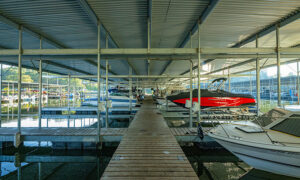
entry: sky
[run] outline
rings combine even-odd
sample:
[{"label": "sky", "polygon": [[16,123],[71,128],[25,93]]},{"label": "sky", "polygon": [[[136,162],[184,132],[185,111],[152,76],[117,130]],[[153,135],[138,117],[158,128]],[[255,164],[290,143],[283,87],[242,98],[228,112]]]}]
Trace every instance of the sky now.
[{"label": "sky", "polygon": [[[292,73],[293,75],[297,75],[297,63],[290,63],[292,64],[287,64],[281,65],[281,69],[279,70],[281,70],[280,75],[281,73],[281,77],[285,77],[291,74]],[[272,67],[268,68],[264,69],[264,70],[267,74],[269,76],[276,76],[277,74],[277,67]]]}]

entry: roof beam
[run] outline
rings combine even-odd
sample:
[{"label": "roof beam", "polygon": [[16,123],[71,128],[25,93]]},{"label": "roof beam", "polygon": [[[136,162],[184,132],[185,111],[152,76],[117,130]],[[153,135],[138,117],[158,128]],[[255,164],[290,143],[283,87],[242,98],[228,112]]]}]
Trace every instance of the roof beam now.
[{"label": "roof beam", "polygon": [[[209,15],[213,10],[216,6],[218,4],[219,0],[210,0],[210,1],[206,8],[201,14],[196,22],[191,29],[186,35],[184,39],[182,40],[178,46],[179,48],[183,48],[189,40],[190,37],[197,31],[199,27],[198,28],[198,23],[199,21],[201,26],[206,20]],[[171,65],[172,61],[169,61],[163,69],[161,73],[162,75],[165,72],[167,68]]]},{"label": "roof beam", "polygon": [[[3,64],[14,66],[18,66],[18,63],[16,63],[9,61],[0,60],[0,63]],[[56,74],[63,75],[69,75],[67,74],[62,73],[51,71],[52,70],[43,69],[44,73],[45,72]],[[35,70],[39,70],[38,68],[31,66],[26,65],[22,65],[22,67],[29,69]]]},{"label": "roof beam", "polygon": [[[258,37],[262,37],[276,30],[276,27],[278,23],[280,28],[300,18],[300,8],[290,13],[286,16],[275,22],[265,27],[249,36],[242,40],[238,42],[231,46],[231,47],[236,48],[240,47],[246,44],[256,40],[256,35],[258,35]],[[212,60],[207,60],[202,63],[205,64],[206,64],[214,60],[214,59]]]},{"label": "roof beam", "polygon": [[198,32],[198,23],[199,21],[201,26],[206,20],[209,15],[213,10],[216,6],[218,4],[219,0],[211,0],[209,4],[208,4],[206,8],[202,13],[198,19],[198,20],[194,25],[190,31],[190,32],[188,32],[185,37],[181,42],[178,47],[183,48],[189,40],[190,36],[190,33],[193,35],[197,30]]},{"label": "roof beam", "polygon": [[66,46],[58,42],[51,37],[50,37],[46,35],[41,32],[36,31],[38,30],[33,30],[33,28],[30,28],[25,25],[15,22],[17,21],[12,20],[9,18],[5,16],[1,13],[0,14],[0,21],[16,29],[18,29],[21,24],[23,28],[23,31],[39,39],[41,37],[43,37],[43,41],[44,41],[58,48],[66,48]]},{"label": "roof beam", "polygon": [[256,32],[244,39],[238,42],[231,47],[240,47],[246,44],[256,40],[256,35],[258,35],[258,37],[262,37],[276,30],[276,26],[279,25],[279,27],[283,27],[283,26],[287,25],[292,22],[299,19],[300,17],[300,8],[295,11],[292,12],[286,16],[275,22],[267,26]]},{"label": "roof beam", "polygon": [[[68,47],[59,42],[51,37],[50,37],[47,35],[32,28],[17,22],[5,16],[1,13],[0,14],[0,21],[16,29],[18,29],[21,24],[23,28],[23,31],[39,39],[42,38],[43,41],[48,43],[60,49],[64,49],[68,48]],[[92,60],[85,59],[84,61],[95,66],[98,66],[94,63],[92,63]],[[59,63],[54,63],[58,65],[65,66]],[[8,49],[4,47],[2,47],[4,48],[0,47],[2,49]],[[103,66],[100,68],[105,69]],[[111,73],[113,73],[112,71]]]},{"label": "roof beam", "polygon": [[[286,64],[298,62],[300,61],[300,59],[298,58],[293,60],[282,62],[281,61],[281,65]],[[233,73],[234,74],[236,74],[248,72],[256,70],[255,68],[251,68],[253,69],[245,70]],[[265,66],[261,67],[261,69],[263,69],[276,66],[276,64],[272,64]]]},{"label": "roof beam", "polygon": [[[198,48],[153,48],[149,49],[145,48],[123,48],[125,49],[117,48],[105,48],[100,50],[102,55],[107,55],[128,56],[142,55],[145,57],[149,57],[153,55],[157,55],[161,56],[170,55],[176,56],[178,55],[186,58],[190,58],[197,53]],[[272,55],[277,52],[276,48],[268,47],[270,48],[200,48],[201,53],[207,55],[216,55],[221,54],[232,55],[230,54],[244,56],[242,55],[257,54]],[[97,55],[97,49],[23,49],[23,55],[31,55],[35,56],[44,55]],[[281,47],[280,49],[280,53],[285,54],[300,54],[300,47],[289,48]],[[0,49],[0,55],[18,55],[19,53],[18,49]]]},{"label": "roof beam", "polygon": [[[300,8],[288,15],[273,23],[267,26],[253,34],[246,38],[236,43],[232,46],[230,47],[236,48],[240,47],[255,40],[256,40],[256,35],[258,35],[258,37],[262,37],[272,32],[276,29],[276,25],[279,24],[279,27],[282,27],[300,18]],[[204,61],[203,60],[202,65],[204,65],[211,62],[215,60],[216,59],[208,59]],[[183,75],[190,71],[188,70],[180,74],[182,74]],[[295,47],[299,47],[300,45],[299,43],[298,45],[292,46]],[[194,65],[193,70],[197,68],[197,66],[195,66]],[[249,62],[253,62],[251,60],[250,58]],[[242,63],[241,65],[243,65]],[[236,65],[235,67],[237,67]]]},{"label": "roof beam", "polygon": [[[211,72],[205,74],[207,75],[215,73],[229,69],[230,69],[241,66],[246,64],[251,63],[256,61],[256,58],[253,58],[249,59],[245,61],[231,65],[231,66],[226,67],[216,70],[213,71]],[[296,47],[300,46],[300,44],[297,44],[292,46],[290,47]]]},{"label": "roof beam", "polygon": [[68,66],[58,63],[51,61],[43,60],[43,63],[59,67],[65,69],[66,69],[77,72],[88,75],[92,75],[93,74],[88,72],[75,68],[71,68],[73,67]]},{"label": "roof beam", "polygon": [[[97,27],[98,21],[98,19],[100,23],[101,21],[97,16],[96,14],[91,7],[86,1],[87,0],[77,0],[79,4],[82,8],[87,14],[90,18],[90,19],[93,23],[95,26],[96,27]],[[119,48],[119,46],[112,36],[111,34],[103,24],[101,22],[101,24],[103,28],[110,38],[113,44],[118,48]],[[127,65],[131,67],[135,74],[138,74],[136,70],[131,63],[127,60],[126,59]]]}]

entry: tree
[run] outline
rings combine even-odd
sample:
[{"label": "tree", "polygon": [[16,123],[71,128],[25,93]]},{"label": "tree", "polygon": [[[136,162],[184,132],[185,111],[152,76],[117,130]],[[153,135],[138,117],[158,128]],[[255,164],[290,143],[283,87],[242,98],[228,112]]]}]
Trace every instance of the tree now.
[{"label": "tree", "polygon": [[22,76],[22,82],[32,83],[34,81],[32,80],[30,75],[25,75],[27,74],[23,75]]}]

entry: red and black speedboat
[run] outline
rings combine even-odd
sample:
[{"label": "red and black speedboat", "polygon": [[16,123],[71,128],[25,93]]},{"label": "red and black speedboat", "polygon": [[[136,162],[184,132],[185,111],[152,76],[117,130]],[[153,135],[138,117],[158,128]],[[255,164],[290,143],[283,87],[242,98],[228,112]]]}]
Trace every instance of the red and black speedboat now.
[{"label": "red and black speedboat", "polygon": [[[225,78],[220,78],[215,80],[214,80],[208,88],[209,89],[201,89],[201,108],[211,108],[215,107],[222,108],[220,107],[226,108],[247,107],[256,105],[256,103],[255,99],[252,95],[246,94],[236,94],[225,91],[220,89],[223,85],[227,79]],[[167,99],[173,102],[178,105],[185,107],[186,100],[190,100],[190,93],[188,92],[182,92],[177,94],[168,96]],[[193,95],[192,101],[194,102],[198,102],[198,89],[194,89],[192,93]],[[215,82],[219,82],[221,81],[220,85],[218,85],[216,89],[212,89],[210,88]]]}]

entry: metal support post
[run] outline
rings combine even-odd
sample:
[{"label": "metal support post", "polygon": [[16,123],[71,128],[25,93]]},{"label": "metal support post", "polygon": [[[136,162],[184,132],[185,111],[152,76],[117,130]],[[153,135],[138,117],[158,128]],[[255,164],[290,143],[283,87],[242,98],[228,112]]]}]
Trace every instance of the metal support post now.
[{"label": "metal support post", "polygon": [[252,72],[250,72],[249,80],[250,82],[249,81],[250,85],[250,94],[252,95],[253,94],[252,83]]},{"label": "metal support post", "polygon": [[108,111],[109,113],[108,101],[109,103],[108,87],[108,69],[109,67],[108,60],[106,60],[106,91],[105,89],[106,93],[106,115],[105,124],[107,129],[109,127],[108,123],[110,122],[108,120],[109,116]]},{"label": "metal support post", "polygon": [[230,73],[230,69],[228,69],[228,92],[232,91],[231,90],[231,80]]},{"label": "metal support post", "polygon": [[[131,114],[132,108],[132,78],[130,78],[129,81],[129,110]],[[133,68],[129,67],[129,74],[132,75],[132,69]]]},{"label": "metal support post", "polygon": [[23,167],[19,166],[17,168],[17,180],[21,180],[22,178],[22,168]]},{"label": "metal support post", "polygon": [[42,164],[40,161],[38,164],[38,180],[42,180]]},{"label": "metal support post", "polygon": [[74,77],[74,81],[73,92],[73,99],[72,97],[73,101],[73,107],[75,107],[75,102],[76,98],[75,100],[76,90],[76,80]]},{"label": "metal support post", "polygon": [[191,59],[190,64],[190,101],[189,116],[189,127],[192,128],[193,126],[193,115],[192,111],[193,99],[193,86],[192,88],[193,82],[192,74],[193,72],[193,62]]},{"label": "metal support post", "polygon": [[49,73],[47,73],[47,100],[46,103],[48,107],[49,105]]},{"label": "metal support post", "polygon": [[[62,86],[60,86],[60,97],[62,97]],[[60,98],[60,106],[62,106],[62,98]]]},{"label": "metal support post", "polygon": [[67,122],[68,120],[67,125],[68,129],[70,126],[70,74],[68,77],[68,97],[67,101],[68,107],[68,117]]},{"label": "metal support post", "polygon": [[12,113],[11,111],[12,119],[14,119],[14,104],[15,90],[15,86],[13,82],[12,84],[12,108],[11,109]]},{"label": "metal support post", "polygon": [[[257,116],[259,115],[260,107],[260,99],[261,101],[260,96],[260,64],[258,56],[256,59],[256,89],[257,105]],[[258,39],[258,35],[256,35],[256,48],[258,48],[259,44]]]},{"label": "metal support post", "polygon": [[277,58],[277,85],[278,101],[278,105],[280,108],[281,104],[281,81],[280,77],[281,79],[280,68],[280,41],[279,28],[279,24],[277,24],[276,29],[276,42]]},{"label": "metal support post", "polygon": [[[148,53],[150,52],[151,44],[151,24],[150,19],[148,16],[147,23],[147,49]],[[151,62],[148,58],[147,60],[147,75],[150,75],[150,62]]]},{"label": "metal support post", "polygon": [[168,97],[167,89],[166,90],[166,111],[168,111],[168,102],[167,95]]},{"label": "metal support post", "polygon": [[299,84],[299,61],[297,61],[297,101],[299,106],[300,102],[299,99],[300,101],[299,97],[300,99],[299,95],[300,91]]},{"label": "metal support post", "polygon": [[200,69],[201,61],[200,46],[200,20],[198,23],[198,101],[199,107],[198,116],[198,120],[199,124],[201,120],[201,91],[200,76]]},{"label": "metal support post", "polygon": [[[109,113],[108,115],[109,110],[108,103],[109,99],[108,90],[108,73],[109,67],[108,60],[106,60],[106,76],[105,80],[106,84],[105,88],[106,86],[105,92],[106,90],[106,114],[105,123],[105,127],[108,128],[109,126]],[[108,33],[106,33],[106,48],[108,48]]]},{"label": "metal support post", "polygon": [[22,26],[19,26],[19,47],[18,64],[18,133],[21,133],[21,107],[22,109],[21,104],[21,91],[22,75],[22,28],[23,30]]},{"label": "metal support post", "polygon": [[100,57],[101,43],[100,44],[101,36],[101,32],[100,34],[101,27],[100,22],[98,19],[97,28],[97,88],[98,86],[97,91],[98,104],[97,115],[97,130],[98,140],[99,144],[101,139],[100,137],[101,123],[101,113],[100,108],[101,104],[100,100],[101,96],[101,61]]},{"label": "metal support post", "polygon": [[[8,81],[7,92],[7,96],[9,101],[10,101],[9,96],[10,94],[10,85]],[[9,108],[10,102],[8,103],[7,108],[7,117],[9,120]]]},{"label": "metal support post", "polygon": [[[43,101],[42,96],[42,82],[43,84],[42,79],[42,60],[40,56],[39,69],[39,107],[38,105],[39,111],[39,120],[38,125],[40,129],[41,127],[41,121],[42,119],[41,120],[42,112],[41,114],[42,110],[42,99]],[[42,49],[42,37],[40,37],[40,49]]]},{"label": "metal support post", "polygon": [[1,122],[2,120],[2,81],[3,75],[2,77],[3,73],[2,75],[3,69],[2,68],[2,64],[0,64],[0,129],[2,126]]}]

